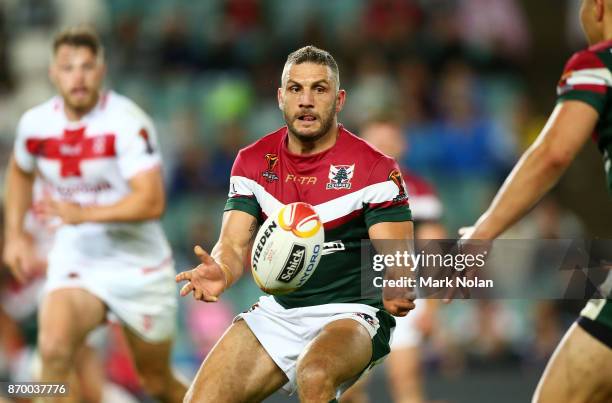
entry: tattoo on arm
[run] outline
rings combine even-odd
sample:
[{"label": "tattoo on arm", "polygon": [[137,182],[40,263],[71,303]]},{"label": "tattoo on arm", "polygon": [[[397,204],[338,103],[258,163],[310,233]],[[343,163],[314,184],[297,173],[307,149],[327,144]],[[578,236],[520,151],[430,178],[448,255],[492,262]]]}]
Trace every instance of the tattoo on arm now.
[{"label": "tattoo on arm", "polygon": [[250,226],[249,229],[250,237],[250,241],[253,241],[256,235],[258,226],[256,221],[253,221]]}]

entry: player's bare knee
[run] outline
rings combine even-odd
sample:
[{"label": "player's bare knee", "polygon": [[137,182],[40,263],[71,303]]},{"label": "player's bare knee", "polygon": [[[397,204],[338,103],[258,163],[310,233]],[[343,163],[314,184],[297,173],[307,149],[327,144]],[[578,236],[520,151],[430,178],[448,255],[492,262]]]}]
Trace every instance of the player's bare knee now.
[{"label": "player's bare knee", "polygon": [[306,361],[301,361],[298,363],[297,378],[298,389],[308,395],[318,395],[327,391],[334,389],[335,381],[330,370],[330,364],[327,360],[311,359]]},{"label": "player's bare knee", "polygon": [[169,393],[167,389],[170,384],[169,379],[170,374],[159,372],[144,372],[140,374],[140,378],[141,384],[145,392],[150,396],[157,399],[160,399],[164,397]]},{"label": "player's bare knee", "polygon": [[72,361],[74,354],[74,347],[67,343],[65,339],[51,334],[39,334],[38,347],[40,356],[44,365],[51,365],[55,367],[69,367]]}]

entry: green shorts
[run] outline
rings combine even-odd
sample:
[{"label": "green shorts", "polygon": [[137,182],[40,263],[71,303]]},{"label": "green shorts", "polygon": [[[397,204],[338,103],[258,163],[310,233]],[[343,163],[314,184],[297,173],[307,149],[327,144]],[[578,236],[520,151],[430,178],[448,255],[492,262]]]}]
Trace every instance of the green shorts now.
[{"label": "green shorts", "polygon": [[610,348],[612,348],[612,299],[591,299],[581,312],[580,317],[577,322],[580,327],[581,327],[592,336]]}]

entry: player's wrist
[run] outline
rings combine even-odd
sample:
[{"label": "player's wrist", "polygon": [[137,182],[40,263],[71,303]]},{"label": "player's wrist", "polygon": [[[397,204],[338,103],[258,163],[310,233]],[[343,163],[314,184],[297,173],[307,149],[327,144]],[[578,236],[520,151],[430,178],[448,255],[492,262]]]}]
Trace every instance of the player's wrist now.
[{"label": "player's wrist", "polygon": [[498,231],[494,227],[496,226],[494,221],[491,215],[487,214],[482,218],[478,221],[474,227],[473,231],[470,236],[470,239],[491,240],[498,236]]},{"label": "player's wrist", "polygon": [[222,271],[224,276],[225,282],[225,290],[229,288],[233,284],[234,280],[234,276],[231,270],[228,265],[222,262],[219,262],[218,264]]}]

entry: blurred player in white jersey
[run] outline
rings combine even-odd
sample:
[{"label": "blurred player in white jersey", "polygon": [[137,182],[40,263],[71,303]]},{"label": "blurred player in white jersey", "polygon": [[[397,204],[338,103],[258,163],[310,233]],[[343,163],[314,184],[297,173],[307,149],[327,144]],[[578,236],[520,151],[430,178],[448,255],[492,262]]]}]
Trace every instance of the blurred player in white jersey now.
[{"label": "blurred player in white jersey", "polygon": [[[60,95],[27,111],[19,122],[13,155],[9,163],[5,201],[6,243],[3,259],[20,282],[28,281],[30,274],[24,263],[33,250],[23,230],[23,220],[32,200],[32,186],[36,173],[51,185],[51,195],[41,204],[42,213],[60,221],[48,258],[47,281],[39,315],[38,345],[42,359],[41,381],[67,382],[74,367],[75,355],[89,332],[104,322],[111,311],[121,321],[145,390],[154,397],[167,402],[181,402],[186,389],[170,370],[171,341],[174,334],[177,304],[171,251],[159,222],[165,206],[160,154],[157,149],[155,130],[149,117],[130,100],[113,92],[101,91],[105,70],[103,51],[95,32],[84,28],[72,28],[59,33],[55,38],[49,75]],[[70,395],[65,401],[75,400]]]},{"label": "blurred player in white jersey", "polygon": [[[430,333],[434,325],[437,306],[435,300],[422,299],[415,302],[416,307],[409,315],[396,318],[396,325],[391,344],[391,352],[386,362],[393,400],[397,403],[421,403],[425,401],[422,372],[420,348],[424,337]],[[423,179],[400,167],[406,185],[413,217],[416,239],[441,239],[446,237],[446,231],[440,222],[443,210],[442,205],[433,187]],[[392,117],[380,116],[370,121],[362,128],[361,137],[382,152],[398,161],[402,159],[407,147],[401,128]],[[365,389],[366,377],[342,395],[341,403],[362,403],[368,401]]]},{"label": "blurred player in white jersey", "polygon": [[[18,383],[38,379],[39,361],[36,351],[36,316],[45,282],[48,254],[51,249],[58,220],[48,219],[41,212],[41,204],[50,194],[53,188],[37,175],[33,185],[32,206],[28,211],[24,220],[25,232],[32,243],[32,254],[29,261],[23,262],[24,270],[31,274],[26,284],[19,284],[14,278],[5,283],[0,280],[0,310],[4,310],[6,317],[2,319],[13,331],[13,338],[20,341],[9,357],[10,375],[9,379]],[[108,339],[107,328],[101,327],[91,333],[76,355],[75,364],[78,383],[78,393],[83,402],[128,403],[137,401],[129,393],[116,384],[106,381],[104,363],[101,359],[99,350],[104,347],[104,339]],[[5,226],[0,222],[0,229]]]}]

